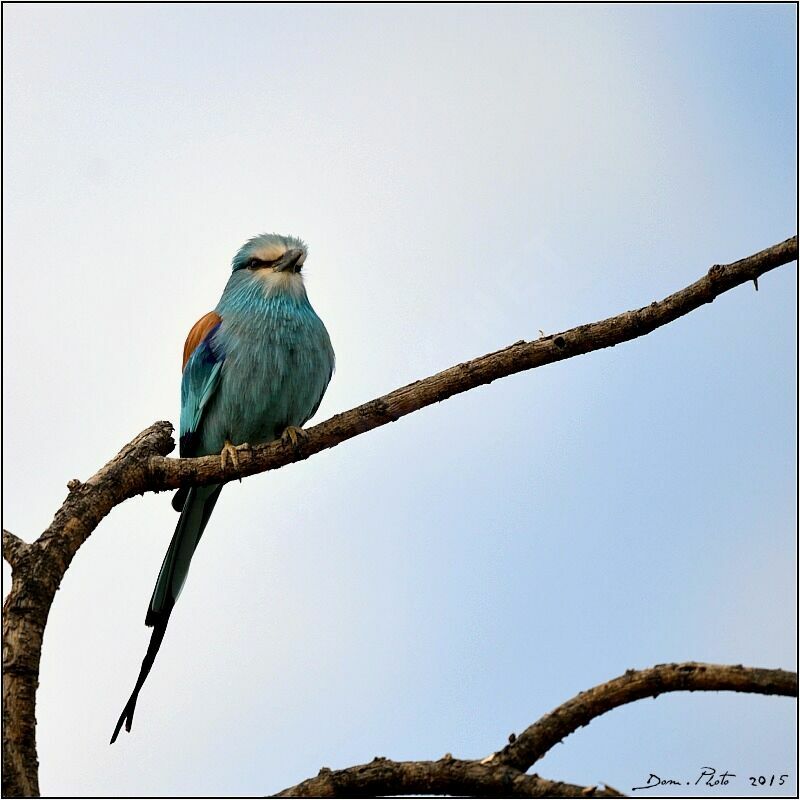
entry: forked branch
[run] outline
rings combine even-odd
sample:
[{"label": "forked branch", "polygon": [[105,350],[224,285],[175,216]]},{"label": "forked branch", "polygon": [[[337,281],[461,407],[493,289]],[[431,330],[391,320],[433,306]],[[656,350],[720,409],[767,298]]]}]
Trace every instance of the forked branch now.
[{"label": "forked branch", "polygon": [[278,793],[276,797],[362,797],[391,794],[443,794],[479,797],[621,797],[620,793],[608,785],[583,787],[544,779],[537,775],[526,774],[526,770],[566,736],[609,710],[640,699],[674,691],[733,691],[797,697],[798,681],[797,674],[783,671],[689,662],[680,664],[666,664],[643,670],[628,670],[624,675],[583,692],[544,716],[517,737],[511,734],[508,746],[484,759],[468,761],[454,759],[449,754],[437,761],[395,762],[378,757],[368,764],[335,771],[323,768],[317,776]]}]

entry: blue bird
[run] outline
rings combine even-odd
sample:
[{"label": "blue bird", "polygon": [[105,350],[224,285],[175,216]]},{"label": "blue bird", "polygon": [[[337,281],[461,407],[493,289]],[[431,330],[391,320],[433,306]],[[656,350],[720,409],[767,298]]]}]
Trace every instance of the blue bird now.
[{"label": "blue bird", "polygon": [[[309,303],[301,273],[307,251],[306,245],[296,237],[266,234],[249,239],[232,260],[232,273],[215,310],[202,317],[191,329],[184,348],[181,390],[180,457],[220,454],[224,469],[229,463],[238,471],[240,450],[277,439],[296,445],[299,436],[305,436],[302,426],[317,411],[334,369],[334,353],[326,328]],[[172,611],[187,576],[190,562],[222,489],[221,484],[177,490],[172,505],[181,515],[160,570],[144,622],[154,628],[136,685],[116,725],[111,742],[115,741],[123,725],[130,731],[138,695],[148,675],[162,641]]]}]

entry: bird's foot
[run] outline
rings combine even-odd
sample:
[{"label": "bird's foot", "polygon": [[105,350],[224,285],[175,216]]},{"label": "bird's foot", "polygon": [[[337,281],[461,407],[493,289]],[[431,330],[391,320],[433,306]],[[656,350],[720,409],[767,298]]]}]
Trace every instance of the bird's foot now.
[{"label": "bird's foot", "polygon": [[293,447],[297,446],[299,439],[304,439],[308,437],[308,433],[303,428],[294,426],[288,426],[281,435],[281,440],[285,445],[290,443]]},{"label": "bird's foot", "polygon": [[249,443],[245,443],[238,445],[233,445],[230,441],[226,439],[220,454],[222,468],[225,469],[229,459],[232,463],[234,467],[238,472],[240,466],[239,455],[240,451],[245,452],[250,451],[251,447]]}]

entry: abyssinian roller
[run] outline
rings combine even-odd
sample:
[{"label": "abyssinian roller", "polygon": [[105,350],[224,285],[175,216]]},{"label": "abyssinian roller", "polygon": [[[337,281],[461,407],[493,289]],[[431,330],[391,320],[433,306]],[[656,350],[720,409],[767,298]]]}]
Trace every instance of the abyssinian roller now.
[{"label": "abyssinian roller", "polygon": [[[334,352],[326,329],[309,302],[301,272],[308,248],[299,238],[266,233],[248,240],[235,255],[229,280],[215,309],[201,318],[190,331],[183,350],[183,371],[181,387],[180,457],[220,454],[223,466],[238,468],[240,449],[280,438],[295,445],[305,422],[315,415],[334,370]],[[130,731],[137,699],[163,639],[171,613],[185,581],[193,555],[223,488],[220,484],[178,490],[172,502],[180,517],[160,570],[144,622],[154,630],[136,684],[115,728],[111,741],[115,741],[123,725]]]}]

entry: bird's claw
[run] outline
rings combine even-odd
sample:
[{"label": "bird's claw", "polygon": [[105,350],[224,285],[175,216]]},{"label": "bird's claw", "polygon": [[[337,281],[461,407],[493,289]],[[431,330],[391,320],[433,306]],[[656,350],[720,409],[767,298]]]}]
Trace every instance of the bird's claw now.
[{"label": "bird's claw", "polygon": [[226,439],[220,454],[222,468],[225,469],[229,459],[238,472],[240,466],[239,455],[239,451],[249,451],[251,448],[249,443],[244,443],[240,445],[233,445],[230,441]]},{"label": "bird's claw", "polygon": [[281,435],[281,440],[285,445],[290,443],[293,447],[297,446],[299,439],[304,439],[308,437],[308,433],[302,428],[294,426],[288,426]]}]

